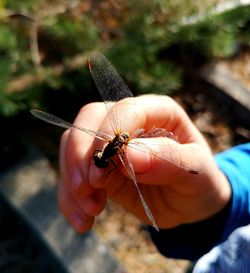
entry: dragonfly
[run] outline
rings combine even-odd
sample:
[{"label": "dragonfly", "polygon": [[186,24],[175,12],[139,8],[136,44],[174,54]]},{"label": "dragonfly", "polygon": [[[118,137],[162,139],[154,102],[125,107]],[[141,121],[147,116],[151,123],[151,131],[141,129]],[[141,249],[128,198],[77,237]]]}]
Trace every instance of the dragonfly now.
[{"label": "dragonfly", "polygon": [[154,156],[178,167],[179,167],[192,174],[198,174],[198,171],[189,169],[181,164],[171,160],[171,156],[155,151],[143,143],[138,141],[131,142],[133,134],[134,135],[141,138],[158,137],[168,137],[177,140],[174,134],[162,128],[152,128],[150,131],[146,132],[142,129],[138,129],[132,134],[126,130],[126,124],[133,121],[127,119],[126,113],[131,110],[131,104],[127,103],[120,103],[118,107],[113,107],[115,102],[117,103],[126,98],[134,97],[128,86],[119,74],[114,67],[102,53],[95,51],[90,54],[88,61],[88,66],[92,77],[106,106],[108,118],[114,135],[107,134],[99,131],[95,131],[73,124],[46,112],[35,109],[31,109],[31,114],[40,119],[48,123],[67,129],[76,129],[88,134],[104,142],[105,143],[102,150],[95,151],[93,158],[95,165],[99,168],[107,168],[114,156],[117,156],[124,167],[128,175],[133,182],[137,191],[146,215],[148,219],[156,230],[159,231],[158,225],[150,209],[141,192],[133,166],[126,152],[126,146],[140,151],[150,153]]}]

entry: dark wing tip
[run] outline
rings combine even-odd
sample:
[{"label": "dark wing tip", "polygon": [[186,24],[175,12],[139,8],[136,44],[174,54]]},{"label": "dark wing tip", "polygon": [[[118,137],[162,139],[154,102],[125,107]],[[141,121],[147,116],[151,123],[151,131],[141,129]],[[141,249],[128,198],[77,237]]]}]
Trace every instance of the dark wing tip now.
[{"label": "dark wing tip", "polygon": [[88,59],[88,67],[91,72],[91,70],[92,68],[90,59]]},{"label": "dark wing tip", "polygon": [[37,116],[37,113],[43,112],[41,110],[35,109],[30,109],[30,113],[34,116]]},{"label": "dark wing tip", "polygon": [[100,60],[105,58],[102,53],[101,53],[98,51],[92,51],[89,56],[88,59],[88,67],[90,71],[91,71],[93,67],[95,64],[96,63],[100,62]]}]

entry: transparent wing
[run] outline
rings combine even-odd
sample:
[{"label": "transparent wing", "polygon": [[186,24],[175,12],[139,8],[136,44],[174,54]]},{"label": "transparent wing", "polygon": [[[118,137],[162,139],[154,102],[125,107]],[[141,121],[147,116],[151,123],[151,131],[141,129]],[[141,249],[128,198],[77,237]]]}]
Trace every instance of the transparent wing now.
[{"label": "transparent wing", "polygon": [[176,136],[173,132],[169,131],[164,128],[159,128],[155,126],[154,127],[149,130],[150,131],[145,131],[145,129],[141,128],[138,129],[134,131],[132,135],[131,133],[131,138],[150,138],[163,137],[167,137],[172,139],[178,142],[178,136]]},{"label": "transparent wing", "polygon": [[55,116],[46,112],[41,111],[36,109],[31,109],[30,111],[32,115],[36,116],[35,117],[40,119],[48,123],[67,129],[72,128],[80,130],[92,136],[102,140],[104,141],[108,141],[112,140],[112,137],[108,135],[101,132],[97,132],[74,125]]},{"label": "transparent wing", "polygon": [[[181,157],[180,155],[178,159],[175,154],[175,156],[171,155],[171,152],[167,154],[163,153],[164,152],[154,150],[154,145],[157,145],[159,148],[159,142],[155,143],[153,141],[148,145],[146,145],[146,144],[136,140],[133,140],[133,142],[130,142],[126,145],[129,146],[131,148],[135,149],[144,153],[150,153],[151,155],[164,161],[167,163],[177,167],[178,168],[182,169],[191,174],[197,174],[201,173],[197,170],[192,169],[187,166],[181,161]],[[162,145],[169,145],[164,142]],[[170,151],[172,150],[170,149],[169,149]]]},{"label": "transparent wing", "polygon": [[125,98],[130,97],[134,97],[127,85],[121,77],[117,72],[111,63],[107,60],[105,56],[99,52],[94,51],[90,55],[88,61],[89,69],[93,79],[107,108],[111,124],[113,130],[116,132],[121,129],[123,123],[122,119],[126,120],[126,115],[123,113],[126,113],[126,106],[124,103],[124,107],[119,107],[119,113],[115,113],[115,112],[111,110],[113,104],[110,102],[116,102]]},{"label": "transparent wing", "polygon": [[124,166],[128,174],[134,183],[135,186],[140,198],[142,204],[144,208],[146,214],[148,218],[152,224],[154,228],[158,231],[159,231],[159,228],[154,217],[147,204],[144,198],[143,197],[137,182],[136,176],[134,172],[133,166],[126,154],[122,149],[120,149],[118,155],[120,160]]}]

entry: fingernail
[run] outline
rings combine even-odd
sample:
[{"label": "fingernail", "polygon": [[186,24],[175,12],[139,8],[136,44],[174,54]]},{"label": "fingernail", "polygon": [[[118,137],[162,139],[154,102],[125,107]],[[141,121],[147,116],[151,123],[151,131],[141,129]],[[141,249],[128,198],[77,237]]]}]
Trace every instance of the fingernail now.
[{"label": "fingernail", "polygon": [[71,179],[73,186],[77,192],[77,189],[78,191],[81,186],[83,181],[83,179],[82,175],[80,171],[77,167],[74,167],[72,171]]}]

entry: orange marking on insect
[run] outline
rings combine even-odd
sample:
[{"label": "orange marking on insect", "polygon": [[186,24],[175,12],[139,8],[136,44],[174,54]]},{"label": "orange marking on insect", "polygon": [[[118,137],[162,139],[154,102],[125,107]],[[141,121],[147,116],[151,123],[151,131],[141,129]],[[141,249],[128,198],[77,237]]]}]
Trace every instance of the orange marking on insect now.
[{"label": "orange marking on insect", "polygon": [[90,71],[92,68],[91,63],[89,58],[88,61],[88,65]]}]

